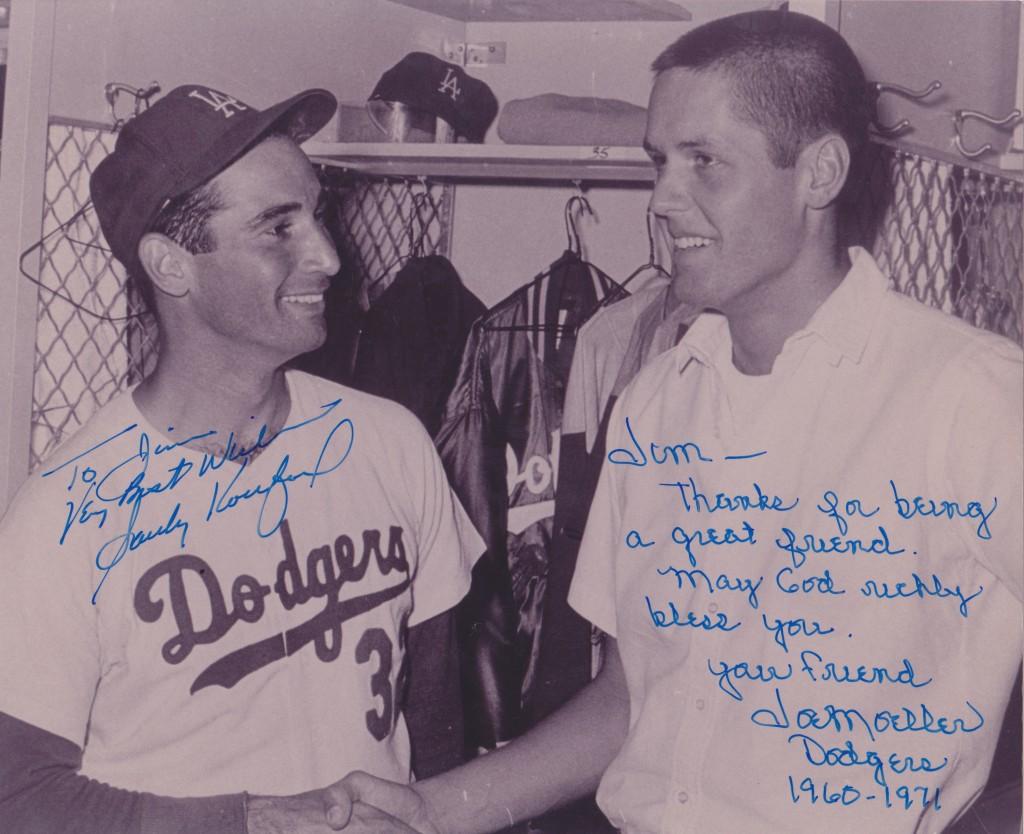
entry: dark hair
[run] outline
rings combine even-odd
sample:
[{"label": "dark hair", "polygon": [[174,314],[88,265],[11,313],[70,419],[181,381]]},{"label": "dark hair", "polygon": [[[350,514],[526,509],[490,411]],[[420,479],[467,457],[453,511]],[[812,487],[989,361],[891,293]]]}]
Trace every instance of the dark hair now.
[{"label": "dark hair", "polygon": [[728,74],[736,95],[737,115],[760,129],[768,139],[770,160],[779,168],[791,168],[803,146],[831,130],[845,138],[855,163],[867,141],[867,130],[875,103],[858,60],[844,39],[827,25],[808,16],[783,10],[742,13],[709,22],[683,35],[659,55],[651,67],[657,74],[676,67],[697,70],[719,70]]},{"label": "dark hair", "polygon": [[[215,247],[215,242],[209,228],[209,218],[223,206],[220,193],[210,180],[193,189],[172,199],[160,210],[146,231],[164,234],[192,254],[211,252]],[[142,265],[137,263],[136,269],[129,269],[130,278],[150,311],[156,313],[154,285]]]}]

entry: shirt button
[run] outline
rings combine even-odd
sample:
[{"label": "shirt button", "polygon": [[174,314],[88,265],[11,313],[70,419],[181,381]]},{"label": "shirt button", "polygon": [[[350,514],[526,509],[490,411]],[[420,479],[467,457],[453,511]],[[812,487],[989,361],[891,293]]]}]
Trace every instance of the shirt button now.
[{"label": "shirt button", "polygon": [[696,706],[698,710],[703,710],[706,705],[705,700],[699,697],[696,701]]},{"label": "shirt button", "polygon": [[678,802],[681,804],[685,804],[688,800],[688,795],[684,790],[677,795]]},{"label": "shirt button", "polygon": [[712,613],[717,613],[719,609],[716,603],[712,603],[708,606],[708,610]]}]

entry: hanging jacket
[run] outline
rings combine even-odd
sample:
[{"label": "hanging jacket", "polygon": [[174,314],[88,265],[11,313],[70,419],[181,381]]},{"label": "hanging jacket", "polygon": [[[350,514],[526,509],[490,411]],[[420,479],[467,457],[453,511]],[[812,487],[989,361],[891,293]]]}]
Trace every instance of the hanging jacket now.
[{"label": "hanging jacket", "polygon": [[293,362],[301,369],[401,403],[418,416],[432,435],[437,431],[448,395],[454,384],[467,337],[473,322],[487,310],[474,294],[465,287],[453,265],[444,256],[430,255],[411,258],[366,311],[360,309],[351,286],[332,286],[327,293],[328,336],[323,346]]},{"label": "hanging jacket", "polygon": [[489,548],[474,570],[473,584],[458,613],[468,745],[472,749],[490,748],[523,732],[523,699],[529,699],[538,651],[558,467],[557,454],[563,400],[575,343],[575,329],[609,292],[622,292],[618,285],[571,252],[566,252],[543,274],[492,309],[474,325],[435,441],[453,487]]}]

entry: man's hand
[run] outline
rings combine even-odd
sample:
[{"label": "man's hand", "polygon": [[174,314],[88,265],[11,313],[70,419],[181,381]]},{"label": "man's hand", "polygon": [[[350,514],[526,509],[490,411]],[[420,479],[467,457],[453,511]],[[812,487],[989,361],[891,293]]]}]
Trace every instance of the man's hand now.
[{"label": "man's hand", "polygon": [[[246,800],[246,834],[330,834],[334,830],[327,822],[327,811],[335,803],[334,796],[328,797],[326,789],[309,791],[305,793],[291,796],[249,796]],[[352,812],[351,803],[342,810],[348,816]]]},{"label": "man's hand", "polygon": [[411,786],[380,779],[358,770],[323,790],[327,822],[333,830],[342,830],[356,834],[441,834],[441,830],[431,821],[429,809],[421,796]]},{"label": "man's hand", "polygon": [[340,830],[353,834],[441,834],[440,829],[430,822],[425,802],[410,786],[381,779],[357,771],[328,787],[292,796],[250,796],[246,802],[247,834],[328,834]]}]

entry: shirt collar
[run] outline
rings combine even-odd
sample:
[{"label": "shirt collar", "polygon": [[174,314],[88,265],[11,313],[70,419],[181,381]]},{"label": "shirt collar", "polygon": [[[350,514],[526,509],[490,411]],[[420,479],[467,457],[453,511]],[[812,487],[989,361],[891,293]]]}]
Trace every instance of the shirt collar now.
[{"label": "shirt collar", "polygon": [[[879,306],[889,286],[889,281],[878,268],[871,254],[861,247],[852,247],[848,250],[852,266],[841,283],[815,312],[805,327],[790,336],[783,348],[783,354],[791,343],[810,334],[816,335],[836,350],[839,355],[859,363],[876,318]],[[681,342],[677,354],[677,369],[681,372],[692,358],[708,365],[713,364],[714,357],[724,350],[723,341],[731,342],[727,319],[720,313],[704,312],[694,321]]]},{"label": "shirt collar", "polygon": [[851,267],[844,279],[814,314],[801,333],[813,333],[819,336],[842,356],[856,363],[861,359],[871,331],[877,319],[878,310],[889,287],[889,281],[881,272],[870,253],[860,247],[852,247],[848,250],[851,263]]}]

